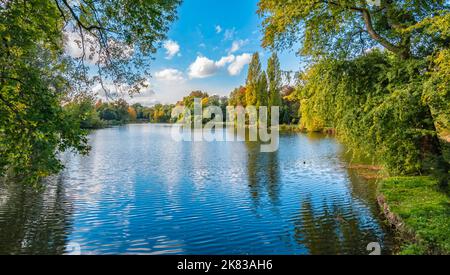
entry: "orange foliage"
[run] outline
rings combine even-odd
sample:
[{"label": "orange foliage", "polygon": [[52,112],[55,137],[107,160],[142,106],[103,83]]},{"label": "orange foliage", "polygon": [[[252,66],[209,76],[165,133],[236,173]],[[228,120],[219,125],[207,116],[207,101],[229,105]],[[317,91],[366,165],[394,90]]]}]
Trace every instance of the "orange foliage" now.
[{"label": "orange foliage", "polygon": [[134,121],[135,120],[137,119],[137,115],[136,111],[133,107],[129,107],[128,109],[128,113],[130,120]]}]

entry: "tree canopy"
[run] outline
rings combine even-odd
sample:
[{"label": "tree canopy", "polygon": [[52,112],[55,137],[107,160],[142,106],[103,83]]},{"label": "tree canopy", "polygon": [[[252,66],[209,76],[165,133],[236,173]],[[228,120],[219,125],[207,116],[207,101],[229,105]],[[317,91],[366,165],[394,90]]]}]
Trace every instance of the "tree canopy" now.
[{"label": "tree canopy", "polygon": [[438,48],[449,44],[449,40],[439,35],[439,32],[449,32],[443,29],[431,33],[422,31],[432,17],[442,15],[449,11],[450,7],[448,1],[442,0],[412,0],[404,1],[382,0],[380,6],[369,4],[376,1],[330,0],[289,1],[277,0],[260,0],[258,13],[264,18],[263,24],[264,30],[263,47],[291,48],[297,43],[301,43],[300,54],[313,56],[332,55],[336,57],[351,57],[359,55],[375,47],[380,47],[394,53],[402,58],[407,58],[428,55]]},{"label": "tree canopy", "polygon": [[269,57],[267,68],[267,73],[269,84],[269,107],[274,106],[280,106],[281,102],[281,95],[280,95],[282,83],[282,74],[278,57],[274,52],[270,58]]},{"label": "tree canopy", "polygon": [[249,65],[246,83],[247,90],[246,93],[246,105],[251,105],[256,106],[258,99],[258,90],[259,82],[261,79],[262,70],[259,55],[259,53],[254,53],[252,57],[252,59]]},{"label": "tree canopy", "polygon": [[[74,91],[90,93],[95,82],[104,87],[105,82],[128,85],[133,93],[144,85],[147,62],[165,36],[169,25],[174,19],[179,0],[149,0],[139,1],[125,0],[113,1],[103,0],[99,1],[35,0],[27,1],[9,0],[0,2],[0,155],[0,176],[7,174],[32,182],[59,170],[61,166],[57,158],[57,152],[72,149],[85,153],[89,148],[86,143],[86,132],[81,129],[80,122],[64,111],[63,106]],[[67,43],[76,43],[82,54],[77,57],[68,55],[66,49]]]}]

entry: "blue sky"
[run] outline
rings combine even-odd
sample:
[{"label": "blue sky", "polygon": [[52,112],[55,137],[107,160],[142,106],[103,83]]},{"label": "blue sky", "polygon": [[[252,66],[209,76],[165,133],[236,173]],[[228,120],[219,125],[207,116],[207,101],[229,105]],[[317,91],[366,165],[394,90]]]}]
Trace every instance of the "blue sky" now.
[{"label": "blue sky", "polygon": [[[154,94],[149,94],[147,99],[144,94],[138,99],[149,102],[174,103],[193,90],[202,90],[211,94],[228,95],[234,88],[244,84],[250,57],[256,51],[260,52],[263,66],[266,67],[266,60],[271,55],[260,47],[261,39],[261,20],[256,13],[258,0],[185,0],[178,10],[178,20],[173,23],[168,34],[168,38],[156,55],[155,60],[151,65],[152,79],[150,79],[150,87]],[[295,49],[285,52],[279,53],[282,69],[297,71],[300,67],[300,58],[295,55]]]}]

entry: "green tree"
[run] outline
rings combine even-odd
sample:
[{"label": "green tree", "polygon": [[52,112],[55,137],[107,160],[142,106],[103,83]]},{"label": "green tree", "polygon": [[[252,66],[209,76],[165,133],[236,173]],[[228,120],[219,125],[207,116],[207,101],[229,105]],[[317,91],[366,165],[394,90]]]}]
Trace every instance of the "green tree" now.
[{"label": "green tree", "polygon": [[257,103],[256,105],[257,107],[262,106],[267,106],[268,102],[268,97],[269,99],[268,92],[267,74],[263,71],[258,82],[257,95]]},{"label": "green tree", "polygon": [[393,53],[403,59],[428,55],[444,44],[449,44],[445,39],[441,39],[437,34],[421,32],[414,28],[417,24],[449,9],[449,1],[441,0],[407,1],[381,0],[381,6],[371,5],[368,1],[334,0],[302,1],[260,0],[258,13],[263,17],[264,34],[263,43],[264,47],[291,48],[297,41],[302,40],[301,54],[317,57],[325,55],[337,57],[346,57],[357,56],[375,47],[381,47]]},{"label": "green tree", "polygon": [[[73,149],[85,154],[88,150],[86,132],[81,129],[82,119],[74,119],[73,113],[64,111],[63,105],[70,102],[71,95],[88,91],[95,82],[102,84],[106,81],[128,84],[132,87],[131,92],[137,91],[142,87],[147,61],[155,51],[158,43],[164,39],[170,22],[175,18],[176,8],[181,1],[170,0],[134,1],[130,0],[108,1],[94,1],[40,0],[20,1],[1,1],[0,11],[0,176],[7,175],[26,182],[37,183],[39,179],[59,171],[63,167],[56,156],[58,152]],[[76,41],[83,53],[82,57],[72,58],[65,54],[65,45],[69,33],[74,33],[80,38]],[[84,64],[88,60],[93,62],[94,66]],[[92,56],[99,57],[94,62]]]},{"label": "green tree", "polygon": [[269,96],[268,107],[275,106],[280,106],[282,102],[281,101],[281,96],[280,94],[282,86],[282,75],[279,60],[277,54],[273,53],[271,57],[270,57],[268,61],[267,74],[269,82]]},{"label": "green tree", "polygon": [[104,127],[104,123],[102,122],[94,104],[95,100],[94,96],[90,95],[86,95],[82,94],[73,99],[72,101],[64,106],[64,110],[70,117],[73,121],[80,125],[81,129],[98,129]]},{"label": "green tree", "polygon": [[195,99],[199,99],[202,100],[202,103],[207,103],[209,97],[208,93],[205,93],[201,91],[197,90],[198,91],[193,91],[187,96],[182,99],[178,104],[181,105],[185,106],[191,110],[192,113],[194,109],[194,101]]},{"label": "green tree", "polygon": [[176,106],[172,105],[168,105],[158,104],[150,108],[149,113],[151,117],[151,122],[156,123],[168,123],[173,122],[171,116],[172,109]]},{"label": "green tree", "polygon": [[0,36],[2,40],[0,46],[0,176],[8,175],[32,183],[36,183],[40,177],[47,176],[59,170],[61,166],[56,155],[56,150],[63,150],[73,148],[85,153],[88,148],[84,134],[79,125],[66,114],[61,105],[64,95],[69,92],[70,86],[64,75],[65,71],[69,69],[70,65],[67,59],[62,58],[62,49],[63,41],[60,31],[63,27],[63,23],[54,2],[42,1],[23,2],[15,1],[7,1],[0,4]]},{"label": "green tree", "polygon": [[144,114],[144,110],[145,108],[141,105],[143,104],[137,103],[136,103],[131,106],[135,111],[136,113],[136,119],[140,120],[145,119]]},{"label": "green tree", "polygon": [[118,116],[114,108],[108,104],[105,104],[99,111],[99,115],[102,120],[109,121],[119,121]]},{"label": "green tree", "polygon": [[422,100],[424,80],[427,76],[416,73],[425,69],[423,62],[412,60],[406,63],[393,55],[374,51],[367,55],[350,61],[330,59],[323,60],[313,66],[303,74],[301,84],[298,88],[301,105],[301,126],[313,131],[329,127],[336,128],[339,138],[352,148],[357,148],[371,156],[375,156],[382,161],[391,172],[401,174],[420,174],[424,172],[438,171],[445,185],[448,164],[443,157],[439,142],[437,141],[435,128],[429,108]]},{"label": "green tree", "polygon": [[294,88],[290,86],[285,86],[282,90],[282,103],[281,105],[282,107],[280,111],[280,123],[285,124],[298,124],[299,120],[299,115],[300,103],[297,99],[296,96],[296,92]]},{"label": "green tree", "polygon": [[241,87],[234,89],[231,93],[229,97],[229,101],[228,102],[229,106],[246,106],[246,96],[247,92],[246,91],[246,87],[241,86]]},{"label": "green tree", "polygon": [[255,106],[257,104],[258,98],[258,90],[259,82],[261,78],[262,71],[261,66],[259,55],[259,53],[255,52],[257,53],[254,53],[250,64],[249,65],[246,83],[246,106],[251,105]]},{"label": "green tree", "polygon": [[122,122],[126,122],[130,120],[129,113],[128,114],[129,104],[123,99],[119,99],[113,103],[113,106],[117,115],[117,120],[121,121]]}]

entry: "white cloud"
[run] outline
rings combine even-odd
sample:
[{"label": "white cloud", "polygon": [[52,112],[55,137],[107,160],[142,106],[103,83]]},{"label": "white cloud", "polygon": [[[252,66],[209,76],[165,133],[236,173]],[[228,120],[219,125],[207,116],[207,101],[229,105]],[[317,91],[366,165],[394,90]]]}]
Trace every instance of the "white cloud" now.
[{"label": "white cloud", "polygon": [[247,44],[249,43],[248,39],[246,40],[239,40],[233,41],[232,45],[229,51],[229,53],[233,53],[237,51],[242,47]]},{"label": "white cloud", "polygon": [[215,63],[217,67],[221,67],[220,68],[225,66],[225,65],[230,63],[234,61],[235,60],[235,56],[234,55],[230,55],[228,56],[222,57],[220,60]]},{"label": "white cloud", "polygon": [[243,54],[238,56],[237,55],[234,61],[229,65],[228,70],[229,74],[232,76],[234,76],[239,75],[244,67],[251,62],[252,57],[250,54],[246,53]]},{"label": "white cloud", "polygon": [[176,41],[169,40],[165,42],[164,42],[163,46],[166,50],[166,59],[172,59],[175,55],[179,54],[180,50],[180,46],[179,45]]},{"label": "white cloud", "polygon": [[143,84],[147,86],[143,88],[142,88],[140,92],[140,93],[135,94],[132,96],[127,95],[123,98],[131,104],[139,103],[145,106],[152,106],[160,102],[157,100],[155,92],[152,85],[147,81]]},{"label": "white cloud", "polygon": [[222,68],[228,65],[228,73],[232,76],[236,76],[241,72],[245,65],[249,64],[251,60],[251,55],[247,53],[237,56],[231,55],[225,56],[218,60],[219,61],[214,61],[206,57],[198,56],[195,62],[189,66],[188,73],[190,78],[204,78],[212,76],[218,72]]},{"label": "white cloud", "polygon": [[216,33],[218,34],[222,32],[222,27],[219,25],[218,24],[215,28]]},{"label": "white cloud", "polygon": [[215,74],[222,68],[228,64],[232,63],[235,59],[235,55],[223,56],[219,61],[214,61],[206,57],[198,56],[195,62],[190,65],[188,72],[190,78],[205,78],[211,76]]},{"label": "white cloud", "polygon": [[194,63],[193,63],[189,66],[188,73],[190,78],[205,78],[213,75],[217,72],[218,68],[218,67],[214,61],[209,59],[205,57],[198,56]]},{"label": "white cloud", "polygon": [[155,93],[153,89],[153,85],[148,81],[147,80],[143,83],[144,85],[144,87],[142,87],[139,93],[135,94],[131,97],[137,99],[135,100],[136,102],[140,100],[138,99],[154,97]]},{"label": "white cloud", "polygon": [[165,81],[183,81],[184,79],[183,73],[181,71],[174,69],[165,69],[160,71],[159,71],[154,74],[156,79],[158,80]]}]

